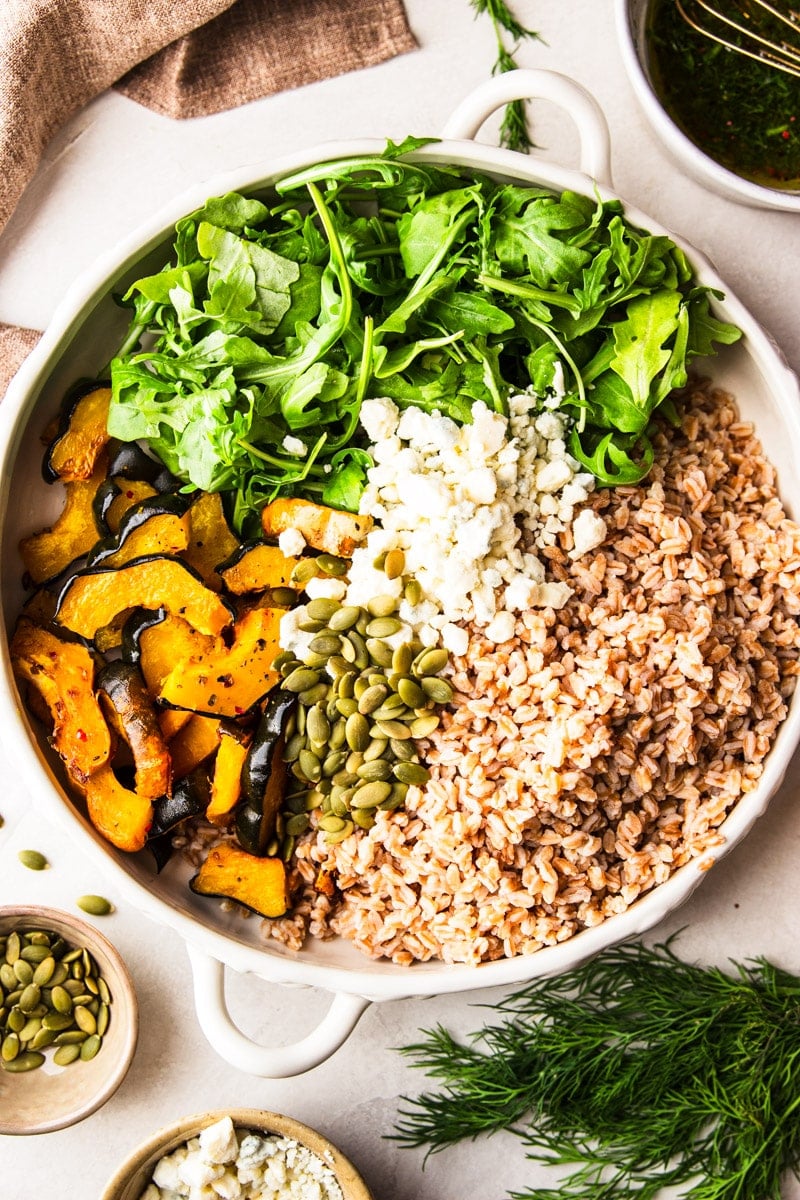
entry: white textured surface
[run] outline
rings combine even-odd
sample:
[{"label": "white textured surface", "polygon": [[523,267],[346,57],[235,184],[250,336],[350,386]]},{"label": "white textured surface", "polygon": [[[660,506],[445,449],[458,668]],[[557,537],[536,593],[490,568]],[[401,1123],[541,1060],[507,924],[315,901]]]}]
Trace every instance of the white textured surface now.
[{"label": "white textured surface", "polygon": [[[100,926],[126,956],[138,990],[142,1022],[138,1052],[126,1081],[105,1108],[72,1130],[30,1139],[0,1138],[1,1200],[33,1200],[58,1185],[60,1196],[97,1196],[121,1158],[157,1127],[183,1115],[228,1104],[260,1106],[287,1113],[325,1132],[357,1163],[378,1200],[457,1200],[466,1195],[494,1200],[537,1179],[513,1138],[499,1137],[438,1156],[422,1170],[422,1155],[399,1150],[382,1136],[392,1128],[399,1093],[417,1091],[423,1083],[393,1049],[439,1021],[462,1032],[479,1025],[487,1014],[474,1005],[493,999],[487,991],[372,1005],[345,1046],[326,1063],[300,1078],[270,1082],[228,1068],[206,1043],[194,1017],[186,950],[176,935],[147,921],[129,908],[96,869],[57,828],[44,828],[23,789],[7,775],[0,801],[0,902],[39,901],[71,909],[82,892],[103,892],[120,905]],[[493,56],[491,32],[463,0],[408,0],[407,9],[421,49],[377,68],[314,85],[202,121],[172,123],[111,92],[95,101],[60,133],[0,242],[0,320],[43,327],[73,277],[171,196],[196,180],[267,155],[347,136],[436,134],[459,101],[488,74]],[[578,79],[596,96],[610,121],[614,186],[625,198],[702,248],[734,291],[768,329],[794,369],[799,371],[800,217],[740,207],[711,194],[678,172],[641,118],[621,69],[610,5],[593,0],[513,0],[522,23],[542,29],[548,44],[524,48],[521,65],[554,68]],[[660,938],[685,924],[681,950],[707,962],[762,954],[800,972],[796,934],[799,891],[800,818],[795,797],[785,787],[747,839],[718,866],[689,903],[652,935]],[[250,976],[231,976],[228,989],[232,1011],[249,1033],[264,1041],[287,1042],[310,1030],[329,1004],[324,994],[270,986]],[[550,159],[574,166],[578,139],[564,118],[543,104],[536,108],[538,138]],[[27,872],[17,864],[16,850],[31,846],[46,852],[53,867],[43,875]],[[0,1076],[0,1105],[13,1103]],[[800,1187],[789,1183],[785,1200],[798,1200]],[[481,137],[492,142],[495,128],[488,124]]]}]

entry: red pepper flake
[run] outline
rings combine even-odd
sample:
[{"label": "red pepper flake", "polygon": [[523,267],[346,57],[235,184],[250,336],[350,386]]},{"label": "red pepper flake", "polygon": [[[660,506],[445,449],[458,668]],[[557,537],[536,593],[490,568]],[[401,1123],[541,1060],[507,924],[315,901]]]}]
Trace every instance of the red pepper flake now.
[{"label": "red pepper flake", "polygon": [[88,740],[88,736],[86,732],[79,728],[76,732],[76,737],[78,741],[85,742]]},{"label": "red pepper flake", "polygon": [[235,704],[234,709],[236,715],[243,715],[246,710],[241,706]]},{"label": "red pepper flake", "polygon": [[784,140],[788,140],[789,139],[791,135],[789,130],[785,129],[786,130],[783,130],[781,135]]},{"label": "red pepper flake", "polygon": [[126,498],[132,499],[134,497],[134,493],[133,490],[128,490],[126,493]]}]

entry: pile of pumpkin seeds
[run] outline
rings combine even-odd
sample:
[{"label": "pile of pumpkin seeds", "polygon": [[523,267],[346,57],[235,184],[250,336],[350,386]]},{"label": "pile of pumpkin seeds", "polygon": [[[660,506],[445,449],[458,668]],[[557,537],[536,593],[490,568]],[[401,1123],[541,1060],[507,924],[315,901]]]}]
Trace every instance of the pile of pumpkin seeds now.
[{"label": "pile of pumpkin seeds", "polygon": [[396,614],[398,600],[386,594],[372,599],[367,606],[345,605],[328,598],[315,598],[306,605],[298,628],[314,635],[302,660],[287,650],[274,663],[282,676],[282,688],[297,694],[298,703],[288,725],[284,755],[298,786],[289,789],[277,831],[283,854],[292,854],[294,839],[309,828],[312,812],[330,844],[342,841],[357,827],[368,830],[374,823],[377,810],[395,810],[403,806],[410,785],[423,785],[430,775],[418,756],[416,741],[429,737],[439,724],[438,706],[451,702],[454,689],[441,675],[450,660],[445,648],[423,646]]},{"label": "pile of pumpkin seeds", "polygon": [[61,935],[53,931],[16,929],[0,937],[0,1068],[9,1073],[26,1072],[39,1067],[45,1060],[44,1050],[53,1046],[52,1061],[59,1066],[66,1066],[76,1061],[89,1061],[97,1055],[109,1023],[111,998],[107,984],[88,950],[71,946]]}]

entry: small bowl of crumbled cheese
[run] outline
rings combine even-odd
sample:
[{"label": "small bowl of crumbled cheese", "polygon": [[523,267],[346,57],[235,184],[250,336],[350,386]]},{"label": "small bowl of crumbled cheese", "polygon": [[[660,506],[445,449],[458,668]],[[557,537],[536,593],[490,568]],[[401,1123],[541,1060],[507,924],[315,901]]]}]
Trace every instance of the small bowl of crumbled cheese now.
[{"label": "small bowl of crumbled cheese", "polygon": [[353,1165],[321,1134],[292,1118],[260,1109],[236,1108],[185,1117],[158,1131],[129,1156],[106,1186],[100,1200],[176,1200],[212,1195],[220,1200],[329,1200],[372,1200],[371,1193]]}]

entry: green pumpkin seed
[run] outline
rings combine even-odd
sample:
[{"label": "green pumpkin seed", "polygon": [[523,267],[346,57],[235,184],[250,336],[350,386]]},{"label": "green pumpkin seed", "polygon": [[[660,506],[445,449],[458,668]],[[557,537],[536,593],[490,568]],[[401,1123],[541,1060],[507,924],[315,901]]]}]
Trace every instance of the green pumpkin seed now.
[{"label": "green pumpkin seed", "polygon": [[391,616],[383,616],[374,618],[367,626],[366,631],[368,637],[381,639],[390,637],[399,632],[403,627],[403,623],[399,618]]},{"label": "green pumpkin seed", "polygon": [[6,989],[12,989],[16,987],[18,981],[12,965],[4,962],[0,967],[0,984]]},{"label": "green pumpkin seed", "polygon": [[400,782],[411,785],[421,786],[429,780],[430,774],[429,770],[420,763],[406,762],[400,762],[395,764],[392,770],[395,778]]},{"label": "green pumpkin seed", "polygon": [[44,1056],[41,1052],[33,1051],[27,1051],[17,1055],[11,1062],[2,1061],[0,1064],[6,1072],[13,1073],[20,1073],[35,1069],[42,1065],[45,1060]]},{"label": "green pumpkin seed", "polygon": [[378,708],[389,694],[389,689],[387,685],[383,683],[378,683],[366,688],[358,701],[358,710],[361,715],[368,715]]},{"label": "green pumpkin seed", "polygon": [[425,676],[420,681],[421,687],[427,699],[441,705],[448,704],[452,701],[454,693],[452,686],[444,679],[434,676]]},{"label": "green pumpkin seed", "polygon": [[379,759],[385,754],[388,746],[388,740],[385,738],[377,738],[373,737],[363,754],[365,763],[367,762]]},{"label": "green pumpkin seed", "polygon": [[350,801],[351,809],[372,808],[376,807],[392,794],[392,785],[384,781],[377,780],[372,782],[366,783],[356,789]]},{"label": "green pumpkin seed", "polygon": [[108,1002],[104,1002],[99,1005],[96,1017],[96,1030],[98,1035],[102,1037],[107,1031],[110,1020],[110,1008]]},{"label": "green pumpkin seed", "polygon": [[375,823],[374,811],[370,809],[357,809],[352,812],[352,821],[357,827],[362,829],[367,830],[373,827]]},{"label": "green pumpkin seed", "polygon": [[73,1017],[79,1029],[87,1034],[91,1035],[96,1032],[96,1021],[94,1016],[86,1006],[82,1005],[76,1005],[73,1011]]},{"label": "green pumpkin seed", "polygon": [[302,585],[308,582],[319,574],[318,559],[311,557],[305,557],[300,560],[294,568],[291,575],[292,582]]},{"label": "green pumpkin seed", "polygon": [[404,598],[411,607],[416,607],[421,601],[423,597],[423,590],[421,584],[415,579],[411,579],[406,584],[404,588]]},{"label": "green pumpkin seed", "polygon": [[337,844],[343,841],[352,834],[354,826],[352,820],[347,820],[344,825],[344,829],[333,832],[329,832],[325,834],[325,840],[327,844]]},{"label": "green pumpkin seed", "polygon": [[343,647],[346,641],[349,641],[354,650],[354,654],[353,663],[356,668],[363,671],[368,665],[369,661],[369,655],[364,638],[357,629],[351,629],[343,640]]},{"label": "green pumpkin seed", "polygon": [[332,631],[340,633],[345,632],[352,628],[360,618],[362,611],[359,607],[345,605],[334,612],[328,619],[328,626]]},{"label": "green pumpkin seed", "polygon": [[332,833],[338,832],[344,829],[346,824],[343,818],[332,813],[321,818],[318,823],[318,827],[325,832]]},{"label": "green pumpkin seed", "polygon": [[18,933],[14,930],[8,936],[5,951],[5,957],[6,963],[13,967],[14,962],[19,958],[21,950],[21,942]]},{"label": "green pumpkin seed", "polygon": [[300,692],[298,698],[304,706],[310,707],[325,700],[328,693],[328,684],[321,681],[318,683]]},{"label": "green pumpkin seed", "polygon": [[330,724],[323,710],[317,705],[309,710],[306,720],[306,727],[309,737],[313,740],[322,743],[327,743],[331,732]]},{"label": "green pumpkin seed", "polygon": [[372,662],[384,668],[388,668],[392,667],[393,653],[392,647],[386,642],[378,638],[368,637],[365,644]]},{"label": "green pumpkin seed", "polygon": [[23,946],[20,952],[20,958],[31,965],[35,966],[42,962],[45,958],[51,957],[51,952],[48,944],[34,943]]},{"label": "green pumpkin seed", "polygon": [[449,661],[449,653],[443,648],[429,648],[418,655],[412,666],[414,673],[418,676],[438,675],[446,667]]},{"label": "green pumpkin seed", "polygon": [[102,1039],[95,1033],[87,1038],[82,1044],[80,1048],[80,1059],[83,1061],[88,1061],[94,1058],[100,1049]]},{"label": "green pumpkin seed", "polygon": [[50,987],[60,986],[68,979],[68,968],[61,962],[57,962],[52,976],[50,982]]},{"label": "green pumpkin seed", "polygon": [[48,861],[45,856],[38,851],[30,849],[24,849],[19,851],[17,856],[20,863],[25,867],[31,870],[40,871],[48,867]]},{"label": "green pumpkin seed", "polygon": [[19,1055],[21,1048],[21,1041],[18,1033],[12,1031],[5,1036],[0,1047],[0,1058],[5,1063],[10,1062]]},{"label": "green pumpkin seed", "polygon": [[67,1066],[76,1061],[80,1055],[80,1044],[72,1044],[60,1045],[53,1054],[53,1061],[56,1065],[63,1066]]},{"label": "green pumpkin seed", "polygon": [[[339,698],[336,703],[337,709],[343,718],[347,719],[358,711],[358,703],[355,699],[349,698]],[[345,741],[346,739],[346,721],[345,723]]]},{"label": "green pumpkin seed", "polygon": [[24,987],[31,983],[33,979],[33,969],[31,965],[21,957],[13,964],[13,969],[16,980]]},{"label": "green pumpkin seed", "polygon": [[380,758],[376,758],[369,761],[362,762],[361,766],[355,771],[358,777],[366,782],[389,780],[392,776],[392,765],[384,759]]},{"label": "green pumpkin seed", "polygon": [[44,1049],[53,1044],[56,1036],[55,1032],[42,1028],[41,1027],[28,1044],[28,1048],[32,1050],[39,1050]]},{"label": "green pumpkin seed", "polygon": [[378,720],[375,724],[375,728],[379,734],[389,739],[402,740],[408,740],[412,735],[410,728],[401,722],[394,720]]},{"label": "green pumpkin seed", "polygon": [[409,708],[413,709],[421,707],[425,705],[427,701],[426,692],[413,680],[404,676],[398,683],[398,694]]},{"label": "green pumpkin seed", "polygon": [[41,995],[41,990],[37,985],[30,983],[24,989],[18,1003],[21,1011],[26,1014],[30,1014],[32,1010],[36,1008],[39,1003]]},{"label": "green pumpkin seed", "polygon": [[298,667],[283,681],[283,686],[286,690],[297,693],[303,692],[315,686],[319,681],[319,675],[317,671],[304,667]]},{"label": "green pumpkin seed", "polygon": [[370,738],[369,723],[364,715],[359,712],[354,712],[347,719],[345,729],[346,742],[352,751],[364,751],[369,744]]},{"label": "green pumpkin seed", "polygon": [[398,602],[395,596],[388,594],[382,594],[370,599],[366,607],[369,616],[376,618],[385,618],[396,612]]},{"label": "green pumpkin seed", "polygon": [[298,760],[299,767],[304,777],[311,782],[316,782],[321,778],[322,772],[322,767],[319,759],[311,750],[305,749],[300,752]]},{"label": "green pumpkin seed", "polygon": [[29,1017],[22,1029],[19,1032],[19,1038],[21,1042],[29,1042],[41,1029],[41,1017]]},{"label": "green pumpkin seed", "polygon": [[440,721],[438,714],[430,714],[415,718],[410,725],[410,734],[416,739],[423,739],[428,737],[438,728]]},{"label": "green pumpkin seed", "polygon": [[80,1030],[70,1029],[57,1033],[53,1043],[57,1045],[76,1044],[82,1044],[86,1039],[88,1035]]},{"label": "green pumpkin seed", "polygon": [[42,1019],[42,1027],[59,1033],[69,1029],[73,1023],[73,1018],[72,1013],[62,1013],[57,1011],[53,1011],[45,1015]]},{"label": "green pumpkin seed", "polygon": [[398,548],[394,548],[387,553],[383,565],[383,570],[388,579],[395,579],[402,575],[405,568],[405,555],[402,549]]},{"label": "green pumpkin seed", "polygon": [[10,1008],[6,1023],[7,1027],[11,1032],[18,1033],[23,1029],[27,1021],[26,1015],[16,1006]]},{"label": "green pumpkin seed", "polygon": [[319,597],[311,600],[305,605],[305,610],[309,617],[316,620],[321,620],[326,624],[339,609],[339,604],[334,600],[328,597]]},{"label": "green pumpkin seed", "polygon": [[270,589],[270,598],[273,605],[277,607],[292,607],[297,599],[297,593],[293,588],[280,586]]},{"label": "green pumpkin seed", "polygon": [[414,651],[409,643],[404,643],[395,648],[392,654],[391,667],[393,672],[401,676],[408,675],[414,656]]},{"label": "green pumpkin seed", "polygon": [[51,982],[56,966],[55,960],[51,955],[41,960],[33,973],[32,981],[37,985],[41,987],[47,986]]},{"label": "green pumpkin seed", "polygon": [[292,815],[286,822],[285,832],[293,836],[299,836],[306,832],[309,826],[309,819],[306,813]]},{"label": "green pumpkin seed", "polygon": [[[323,658],[325,662],[333,655],[338,655],[341,647],[341,639],[338,634],[320,632],[311,642],[309,646],[309,650],[311,654],[318,655]],[[308,664],[308,655],[306,661]]]},{"label": "green pumpkin seed", "polygon": [[328,554],[323,553],[317,556],[316,562],[319,569],[324,573],[332,577],[339,578],[343,576],[347,573],[348,565],[347,561],[341,558]]},{"label": "green pumpkin seed", "polygon": [[97,980],[98,986],[98,996],[103,1004],[109,1005],[111,1001],[111,994],[105,979],[100,975]]}]

